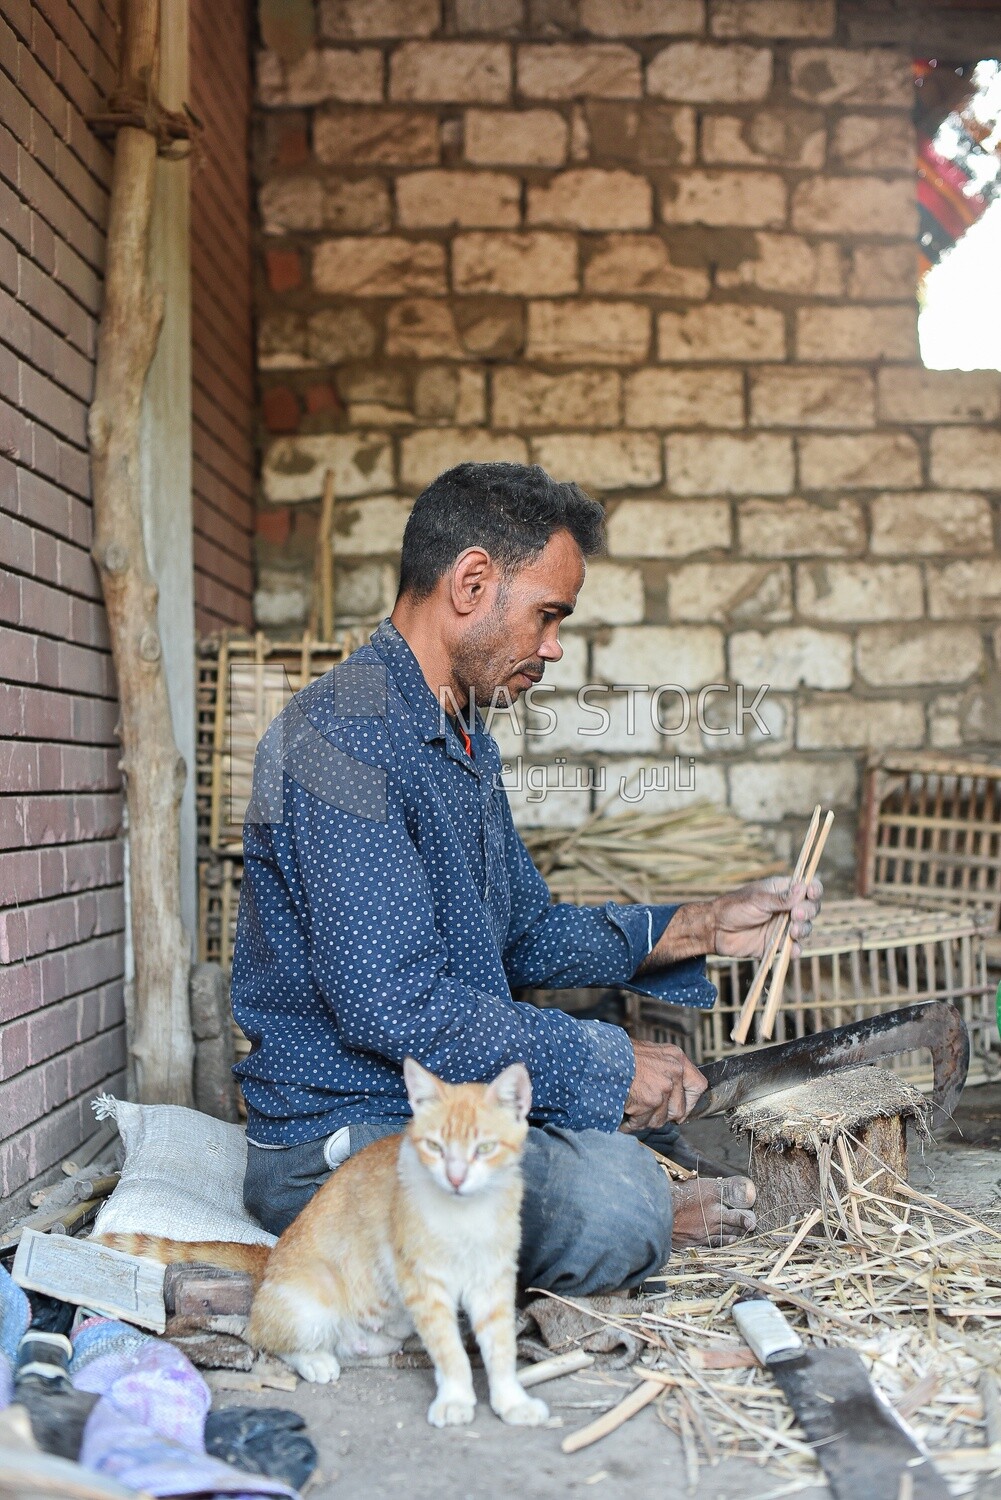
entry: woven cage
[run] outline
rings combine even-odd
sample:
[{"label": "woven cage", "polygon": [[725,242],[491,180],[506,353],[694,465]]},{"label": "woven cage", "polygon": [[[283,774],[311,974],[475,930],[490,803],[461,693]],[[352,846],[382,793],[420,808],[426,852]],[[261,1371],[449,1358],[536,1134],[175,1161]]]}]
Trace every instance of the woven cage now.
[{"label": "woven cage", "polygon": [[[318,642],[307,633],[296,641],[272,641],[261,633],[251,636],[227,632],[200,640],[197,651],[196,790],[198,853],[198,959],[231,968],[243,867],[242,825],[251,786],[254,758],[261,736],[294,692],[327,672],[363,643],[364,634],[345,632],[337,642]],[[249,1052],[249,1043],[234,1022],[234,1045],[238,1060]]]},{"label": "woven cage", "polygon": [[219,963],[226,970],[231,969],[243,868],[242,855],[210,855],[201,861],[199,873],[199,961]]},{"label": "woven cage", "polygon": [[[1001,766],[984,761],[915,754],[885,754],[873,759],[867,769],[860,831],[859,894],[923,907],[972,909],[986,914],[990,934],[997,934],[1001,923]],[[988,945],[989,958],[1001,957],[1001,939],[991,935]]]},{"label": "woven cage", "polygon": [[363,642],[348,632],[338,642],[317,642],[307,634],[297,641],[272,641],[261,633],[250,636],[227,632],[200,640],[197,658],[197,746],[196,793],[199,852],[237,854],[242,850],[242,825],[250,790],[255,751],[262,735],[293,693],[330,670]]},{"label": "woven cage", "polygon": [[[791,961],[772,1042],[786,1041],[920,1001],[948,999],[958,1006],[969,1029],[971,1044],[970,1082],[986,1081],[1001,1075],[993,999],[993,985],[988,982],[985,951],[985,917],[971,911],[929,910],[856,898],[848,901],[827,901],[801,956]],[[729,1037],[754,974],[754,963],[710,958],[707,973],[720,992],[713,1011],[691,1013],[689,1054],[697,1064],[743,1049]],[[632,995],[627,1002],[628,1026],[634,1037],[660,1041],[675,1040],[675,1008]],[[893,1064],[909,1081],[924,1085],[932,1079],[926,1056],[905,1054]],[[753,1030],[747,1045],[765,1044],[759,1030]]]}]

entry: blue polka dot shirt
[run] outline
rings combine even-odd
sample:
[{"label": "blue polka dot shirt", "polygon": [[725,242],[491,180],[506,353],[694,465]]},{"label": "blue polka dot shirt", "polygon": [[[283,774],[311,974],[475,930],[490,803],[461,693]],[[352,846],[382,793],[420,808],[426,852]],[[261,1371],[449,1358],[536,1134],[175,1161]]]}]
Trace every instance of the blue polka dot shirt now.
[{"label": "blue polka dot shirt", "polygon": [[248,1106],[248,1139],[263,1146],[296,1145],[354,1123],[409,1116],[401,1063],[409,1054],[449,1082],[488,1080],[514,1061],[526,1062],[533,1082],[533,1121],[576,1129],[618,1129],[633,1073],[632,1045],[622,1028],[513,999],[513,988],[622,985],[677,1003],[709,1007],[716,997],[701,960],[687,960],[632,983],[632,977],[672,917],[676,906],[554,904],[511,819],[497,745],[477,722],[468,753],[402,637],[387,619],[349,660],[295,695],[260,741],[244,834],[245,863],[232,977],[233,1011],[253,1050],[236,1068]]}]

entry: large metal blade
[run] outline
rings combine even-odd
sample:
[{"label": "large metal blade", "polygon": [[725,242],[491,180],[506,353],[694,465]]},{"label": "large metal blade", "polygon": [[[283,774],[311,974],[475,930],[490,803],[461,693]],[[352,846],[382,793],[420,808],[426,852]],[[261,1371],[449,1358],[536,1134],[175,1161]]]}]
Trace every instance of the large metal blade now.
[{"label": "large metal blade", "polygon": [[924,1048],[932,1055],[934,1126],[951,1117],[967,1077],[970,1055],[969,1033],[958,1009],[947,1000],[915,1004],[774,1046],[731,1054],[702,1068],[709,1085],[687,1118],[691,1119],[724,1113],[739,1105],[806,1082],[838,1069],[871,1064],[881,1059]]},{"label": "large metal blade", "polygon": [[784,1392],[821,1464],[836,1500],[895,1500],[904,1493],[916,1500],[949,1500],[950,1489],[910,1430],[871,1384],[862,1360],[856,1352],[843,1348],[812,1349],[799,1359],[768,1364],[768,1370]]}]

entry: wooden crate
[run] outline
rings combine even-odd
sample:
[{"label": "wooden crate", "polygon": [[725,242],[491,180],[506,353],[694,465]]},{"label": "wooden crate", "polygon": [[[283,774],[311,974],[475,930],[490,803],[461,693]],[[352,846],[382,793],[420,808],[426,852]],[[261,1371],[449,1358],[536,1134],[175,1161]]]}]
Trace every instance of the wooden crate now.
[{"label": "wooden crate", "polygon": [[[1001,1068],[992,984],[987,977],[985,950],[985,917],[970,911],[947,910],[934,911],[856,898],[844,901],[827,901],[800,958],[791,961],[772,1042],[786,1041],[918,1001],[949,999],[958,1005],[969,1028],[972,1052],[970,1082],[998,1078]],[[708,974],[719,990],[719,1002],[711,1012],[698,1012],[689,1053],[698,1064],[742,1049],[729,1036],[756,967],[751,963],[709,958]],[[629,998],[629,1028],[634,1036],[655,1040],[673,1040],[674,1009],[636,995]],[[931,1079],[926,1056],[914,1053],[899,1060],[898,1070],[911,1081],[926,1085]],[[760,1034],[761,1008],[747,1045],[766,1045]]]},{"label": "wooden crate", "polygon": [[293,693],[330,670],[364,642],[362,634],[346,632],[337,642],[314,641],[308,634],[296,641],[272,641],[261,633],[251,636],[227,632],[200,640],[197,659],[197,740],[196,793],[199,853],[239,854],[242,850],[242,822],[250,792],[254,756],[261,736]]},{"label": "wooden crate", "polygon": [[[254,757],[261,736],[292,694],[342,661],[368,637],[360,632],[346,632],[335,642],[317,642],[308,633],[296,641],[272,641],[261,633],[251,636],[227,631],[199,641],[196,664],[196,797],[198,844],[198,958],[231,969],[243,865],[242,822],[250,792]],[[237,1061],[247,1054],[250,1044],[234,1022],[234,1044]]]},{"label": "wooden crate", "polygon": [[[199,861],[198,961],[219,963],[228,975],[231,969],[243,868],[242,854],[224,856],[210,853]],[[235,1020],[231,1019],[235,1062],[240,1062],[250,1053],[251,1044]],[[237,1107],[241,1119],[246,1119],[246,1105],[237,1080]]]},{"label": "wooden crate", "polygon": [[[919,906],[976,910],[987,914],[990,935],[1001,929],[1001,766],[984,761],[919,754],[891,754],[874,757],[867,769],[860,826],[859,894]],[[1001,940],[989,937],[988,958],[1001,957]]]},{"label": "wooden crate", "polygon": [[199,961],[219,963],[227,972],[231,967],[243,869],[242,854],[208,855],[199,863],[199,906],[198,955]]}]

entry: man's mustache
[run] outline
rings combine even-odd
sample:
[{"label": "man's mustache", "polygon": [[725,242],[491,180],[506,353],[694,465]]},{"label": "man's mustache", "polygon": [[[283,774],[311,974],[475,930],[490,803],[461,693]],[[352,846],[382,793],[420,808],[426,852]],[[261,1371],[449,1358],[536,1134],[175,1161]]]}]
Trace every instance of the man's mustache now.
[{"label": "man's mustache", "polygon": [[541,681],[544,675],[545,669],[545,662],[539,659],[533,659],[519,665],[513,675],[524,674],[536,681]]}]

